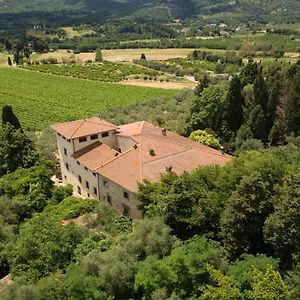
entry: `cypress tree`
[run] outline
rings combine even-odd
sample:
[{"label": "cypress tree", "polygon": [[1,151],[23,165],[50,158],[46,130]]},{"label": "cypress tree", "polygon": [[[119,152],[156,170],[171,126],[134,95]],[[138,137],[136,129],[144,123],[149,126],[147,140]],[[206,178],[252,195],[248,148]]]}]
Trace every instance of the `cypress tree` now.
[{"label": "cypress tree", "polygon": [[13,127],[15,129],[21,129],[21,125],[17,117],[14,113],[11,106],[7,105],[4,105],[2,108],[2,126],[4,126],[8,123],[10,123]]},{"label": "cypress tree", "polygon": [[254,82],[253,91],[254,96],[256,104],[256,105],[260,105],[263,110],[263,111],[266,116],[269,96],[268,90],[264,79],[261,73],[259,73]]},{"label": "cypress tree", "polygon": [[300,72],[298,72],[295,76],[295,77],[291,85],[288,97],[284,107],[287,130],[288,135],[289,134],[293,132],[296,135],[300,135]]},{"label": "cypress tree", "polygon": [[265,115],[261,106],[259,105],[257,105],[251,112],[249,118],[249,123],[251,130],[253,134],[253,138],[263,140],[261,141],[265,141],[267,139],[267,135],[265,126],[266,122]]},{"label": "cypress tree", "polygon": [[241,127],[243,120],[243,105],[242,86],[239,77],[235,76],[230,82],[228,92],[226,98],[226,108],[224,114],[224,119],[227,123],[230,129],[235,132]]},{"label": "cypress tree", "polygon": [[11,66],[12,64],[11,58],[8,56],[8,65]]}]

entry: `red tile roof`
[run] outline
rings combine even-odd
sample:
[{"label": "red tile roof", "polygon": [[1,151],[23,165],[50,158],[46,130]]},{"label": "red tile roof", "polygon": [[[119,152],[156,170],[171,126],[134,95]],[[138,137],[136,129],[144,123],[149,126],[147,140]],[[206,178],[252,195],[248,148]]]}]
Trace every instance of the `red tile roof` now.
[{"label": "red tile roof", "polygon": [[79,163],[87,167],[91,170],[95,169],[114,158],[120,153],[113,149],[108,146],[97,141],[91,145],[88,146],[76,152],[72,155]]},{"label": "red tile roof", "polygon": [[162,129],[148,122],[143,121],[129,124],[119,127],[118,135],[132,137],[138,142],[137,147],[133,148],[113,159],[97,169],[96,171],[115,182],[131,191],[136,192],[138,189],[138,182],[142,182],[145,178],[153,182],[159,181],[161,173],[165,173],[168,166],[172,166],[172,171],[181,174],[185,171],[189,172],[201,166],[214,165],[223,165],[232,158],[228,155],[222,155],[219,151],[198,143],[169,131],[163,136]]},{"label": "red tile roof", "polygon": [[135,141],[136,146],[131,148],[124,152],[120,153],[106,145],[97,142],[73,154],[73,157],[85,166],[109,179],[123,187],[133,192],[138,192],[138,183],[146,179],[154,182],[159,181],[161,173],[166,173],[166,168],[170,166],[175,173],[180,174],[186,171],[189,172],[201,166],[214,165],[223,165],[231,159],[231,156],[222,154],[216,150],[169,131],[163,134],[161,128],[145,121],[132,123],[117,127],[103,120],[95,118],[53,125],[52,128],[63,135],[68,138],[73,138],[82,135],[91,135],[99,132],[113,129],[117,129],[116,139],[119,136],[131,138]]},{"label": "red tile roof", "polygon": [[63,136],[68,139],[72,139],[89,135],[91,135],[103,132],[112,130],[116,130],[118,127],[104,120],[97,117],[92,117],[94,118],[91,118],[79,120],[63,123],[59,123],[51,125],[51,128]]}]

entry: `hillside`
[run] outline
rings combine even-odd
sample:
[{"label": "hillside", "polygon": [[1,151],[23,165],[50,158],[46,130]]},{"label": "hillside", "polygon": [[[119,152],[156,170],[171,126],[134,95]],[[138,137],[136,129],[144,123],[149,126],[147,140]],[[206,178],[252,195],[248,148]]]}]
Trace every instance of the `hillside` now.
[{"label": "hillside", "polygon": [[270,21],[290,21],[294,22],[299,21],[300,9],[300,0],[287,0],[283,1],[277,0],[232,0],[149,0],[55,0],[51,1],[47,0],[0,0],[0,12],[5,13],[46,12],[66,12],[84,15],[94,15],[93,19],[102,18],[130,17],[139,17],[153,19],[169,20],[176,18],[191,18],[202,17],[208,19],[214,18],[220,20],[225,20],[231,18],[247,21],[269,22]]}]

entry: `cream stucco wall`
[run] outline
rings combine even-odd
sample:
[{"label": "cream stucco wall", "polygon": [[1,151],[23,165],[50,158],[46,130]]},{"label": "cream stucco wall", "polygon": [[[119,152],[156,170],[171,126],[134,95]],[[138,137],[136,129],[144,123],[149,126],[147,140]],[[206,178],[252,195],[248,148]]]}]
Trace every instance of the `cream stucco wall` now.
[{"label": "cream stucco wall", "polygon": [[110,147],[116,150],[118,149],[117,146],[117,144],[115,132],[114,130],[110,130],[112,131],[107,131],[109,135],[108,137],[102,137],[102,133],[98,133],[98,139],[95,139],[91,140],[91,136],[86,136],[87,141],[83,142],[79,142],[79,138],[74,139],[70,142],[74,144],[74,150],[75,152],[80,150],[98,141],[109,146]]},{"label": "cream stucco wall", "polygon": [[117,136],[117,146],[120,151],[122,153],[132,148],[137,143],[133,138],[125,136]]},{"label": "cream stucco wall", "polygon": [[[73,192],[75,196],[85,198],[92,198],[104,201],[105,204],[122,215],[127,207],[128,211],[128,216],[135,218],[141,218],[142,214],[137,207],[139,203],[135,198],[133,193],[107,178],[103,177],[101,174],[95,173],[81,164],[78,164],[77,160],[72,157],[73,153],[91,144],[91,141],[88,137],[87,142],[79,143],[79,140],[69,141],[60,135],[57,134],[57,141],[63,184],[71,184],[73,187]],[[121,147],[125,147],[123,149],[131,148],[135,143],[135,141],[129,138],[124,137],[121,141]],[[105,141],[105,144],[110,143],[118,147],[120,146],[116,141],[116,136],[111,134],[106,138],[108,142]],[[128,196],[127,200],[124,196],[124,191]],[[86,182],[89,182],[89,188],[86,187]],[[98,140],[104,143],[104,139]],[[78,186],[80,189],[80,195],[78,192]],[[81,176],[81,183],[79,180],[79,176]],[[93,192],[95,187],[97,193]],[[92,139],[92,143],[96,141]],[[68,163],[68,170],[66,166]],[[109,196],[111,200],[109,203]],[[64,149],[66,149],[66,155]]]}]

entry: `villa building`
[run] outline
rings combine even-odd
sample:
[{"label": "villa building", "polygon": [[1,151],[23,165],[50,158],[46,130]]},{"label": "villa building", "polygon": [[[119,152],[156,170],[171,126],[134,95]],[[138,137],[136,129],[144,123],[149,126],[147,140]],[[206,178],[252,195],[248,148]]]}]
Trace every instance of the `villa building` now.
[{"label": "villa building", "polygon": [[138,184],[146,180],[153,182],[159,181],[161,173],[172,172],[181,174],[185,171],[189,172],[201,166],[205,166],[214,164],[223,165],[230,159],[228,155],[179,135],[156,126],[146,121],[132,123],[120,126],[116,126],[102,119],[96,117],[87,119],[55,124],[50,127],[57,133],[57,143],[63,184],[72,184],[75,195],[85,198],[93,198],[105,201],[111,208],[120,213],[125,214],[133,218],[141,218],[141,213],[138,209],[139,202],[135,198],[135,194],[138,190]]}]

